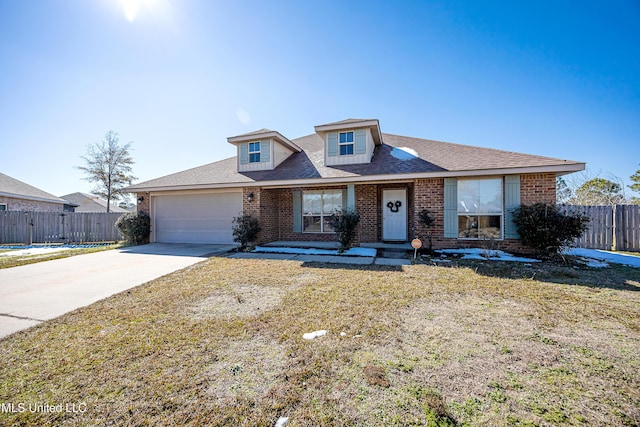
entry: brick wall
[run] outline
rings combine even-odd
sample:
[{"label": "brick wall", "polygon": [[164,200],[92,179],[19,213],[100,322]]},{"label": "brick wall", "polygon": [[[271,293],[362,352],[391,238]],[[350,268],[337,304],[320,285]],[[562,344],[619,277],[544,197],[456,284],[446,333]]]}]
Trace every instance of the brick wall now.
[{"label": "brick wall", "polygon": [[527,174],[521,175],[521,203],[527,205],[539,202],[543,202],[552,204],[556,204],[556,175],[553,173],[542,173],[540,174]]},{"label": "brick wall", "polygon": [[12,211],[46,212],[63,212],[63,204],[53,203],[41,201],[30,200],[14,198],[10,197],[0,196],[0,203],[7,205],[7,210]]},{"label": "brick wall", "polygon": [[[418,217],[419,212],[425,209],[431,212],[435,218],[435,226],[431,229],[433,248],[457,248],[482,246],[482,242],[475,240],[464,240],[444,238],[444,178],[431,178],[427,179],[417,179],[412,183],[390,184],[356,184],[355,189],[356,209],[361,218],[355,244],[382,241],[382,190],[387,189],[406,188],[408,200],[408,239],[418,236],[427,245],[427,230],[419,224]],[[259,217],[262,230],[259,236],[259,244],[277,240],[316,241],[336,241],[335,233],[293,233],[293,197],[291,188],[273,189],[245,188],[244,201],[244,211]],[[521,203],[528,204],[537,202],[556,203],[555,173],[521,175]],[[528,252],[517,239],[507,239],[491,243],[497,248],[515,252]],[[342,189],[346,187],[336,186],[334,187],[306,187],[299,190]],[[254,193],[253,202],[248,202],[246,197],[250,191]]]},{"label": "brick wall", "polygon": [[[149,214],[147,215],[151,215],[150,208],[150,198],[149,193],[136,193],[135,196],[135,200],[137,204],[137,212],[143,212]],[[142,196],[142,199],[139,203],[137,199],[141,198]]]},{"label": "brick wall", "polygon": [[355,186],[356,211],[360,216],[360,222],[358,228],[358,233],[357,237],[358,241],[364,243],[375,242],[379,241],[379,234],[378,225],[380,221],[378,194],[378,189],[376,184],[364,184]]}]

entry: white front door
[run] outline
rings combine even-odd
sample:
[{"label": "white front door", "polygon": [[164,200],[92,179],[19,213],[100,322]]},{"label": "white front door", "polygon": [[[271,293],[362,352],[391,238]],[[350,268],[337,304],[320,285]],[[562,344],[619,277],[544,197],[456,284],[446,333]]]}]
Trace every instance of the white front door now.
[{"label": "white front door", "polygon": [[382,239],[392,241],[407,241],[407,193],[406,189],[395,189],[393,190],[383,190],[382,203],[382,216],[383,222]]}]

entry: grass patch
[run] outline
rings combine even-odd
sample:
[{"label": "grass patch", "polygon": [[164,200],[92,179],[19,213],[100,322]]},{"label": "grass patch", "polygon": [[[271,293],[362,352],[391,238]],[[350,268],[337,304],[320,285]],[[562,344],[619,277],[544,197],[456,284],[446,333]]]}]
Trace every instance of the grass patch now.
[{"label": "grass patch", "polygon": [[[290,261],[214,258],[0,340],[0,402],[17,404],[82,405],[83,412],[0,412],[0,424],[31,425],[272,425],[284,415],[292,426],[345,425],[371,426],[376,425],[636,425],[640,423],[640,279],[634,269],[624,267],[601,270],[549,264],[516,267],[493,262],[489,270],[482,262],[439,267],[417,264],[396,271],[375,267],[313,265]],[[326,329],[328,334],[307,342],[303,333]]]},{"label": "grass patch", "polygon": [[[126,246],[126,244],[116,243],[116,244],[85,248],[79,248],[67,249],[47,254],[18,255],[14,256],[0,256],[0,269],[4,268],[8,268],[35,263],[69,257],[78,255],[91,253],[120,248]],[[0,252],[9,252],[12,250],[0,250]]]}]

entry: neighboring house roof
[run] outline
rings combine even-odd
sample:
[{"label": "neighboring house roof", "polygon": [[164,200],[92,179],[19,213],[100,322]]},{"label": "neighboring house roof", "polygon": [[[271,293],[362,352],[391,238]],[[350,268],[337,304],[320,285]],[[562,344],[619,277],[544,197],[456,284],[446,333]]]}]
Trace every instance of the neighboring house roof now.
[{"label": "neighboring house roof", "polygon": [[[276,186],[301,185],[440,177],[471,176],[544,172],[567,173],[583,170],[586,164],[580,162],[431,140],[381,133],[382,144],[376,147],[371,163],[335,166],[324,166],[324,140],[317,134],[311,134],[291,141],[303,150],[293,154],[273,170],[238,173],[236,157],[226,159],[134,185],[126,189],[131,192],[187,189],[226,188],[245,186]],[[332,126],[365,121],[361,119],[348,120],[320,126]]]},{"label": "neighboring house roof", "polygon": [[[77,206],[74,212],[106,212],[107,202],[95,196],[85,193],[78,192],[62,196],[63,199],[68,201]],[[118,205],[111,204],[110,209],[111,212],[119,212],[124,213],[128,211],[119,207]]]},{"label": "neighboring house roof", "polygon": [[0,195],[7,197],[60,204],[66,204],[65,200],[52,194],[46,192],[23,182],[2,173],[0,173]]}]

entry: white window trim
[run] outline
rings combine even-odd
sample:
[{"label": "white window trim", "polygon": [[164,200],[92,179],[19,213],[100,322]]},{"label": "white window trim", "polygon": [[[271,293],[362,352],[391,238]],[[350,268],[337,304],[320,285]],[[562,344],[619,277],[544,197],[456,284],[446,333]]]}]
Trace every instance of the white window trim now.
[{"label": "white window trim", "polygon": [[[487,240],[497,240],[499,241],[504,240],[505,230],[505,188],[504,177],[486,177],[482,178],[459,179],[458,184],[462,181],[474,181],[496,179],[501,179],[501,213],[480,213],[468,214],[457,212],[457,218],[464,216],[486,217],[493,216],[500,218],[500,237],[496,238],[476,237],[462,237],[458,236],[458,240],[480,241]],[[457,205],[460,202],[458,194],[456,194]],[[459,229],[457,233],[461,233]]]},{"label": "white window trim", "polygon": [[[338,155],[341,156],[354,156],[355,154],[355,131],[346,131],[342,132],[338,132]],[[352,136],[352,141],[350,142],[342,142],[340,141],[340,137],[343,133],[344,134],[346,135],[350,133],[354,136]],[[352,147],[352,153],[348,153],[342,154],[341,151],[341,147],[346,146],[344,147],[348,146],[351,145]]]},{"label": "white window trim", "polygon": [[[302,217],[302,233],[307,234],[329,234],[334,233],[334,230],[329,230],[327,231],[323,230],[324,226],[324,219],[332,214],[328,214],[324,213],[324,194],[330,192],[335,192],[340,194],[341,198],[341,202],[344,207],[344,200],[342,200],[342,190],[311,190],[309,191],[302,191],[302,207],[301,211]],[[310,194],[320,194],[321,205],[320,212],[320,221],[321,231],[306,231],[304,228],[304,218],[318,216],[317,214],[306,214],[304,210],[304,196]]]},{"label": "white window trim", "polygon": [[[262,146],[261,141],[254,141],[256,142],[252,142],[248,143],[248,157],[249,163],[260,163],[261,159],[261,150]],[[252,159],[252,154],[254,155],[258,154],[258,159],[257,161],[253,160]],[[255,150],[255,145],[257,144],[258,146],[258,150]],[[254,149],[252,151],[252,145]]]}]

